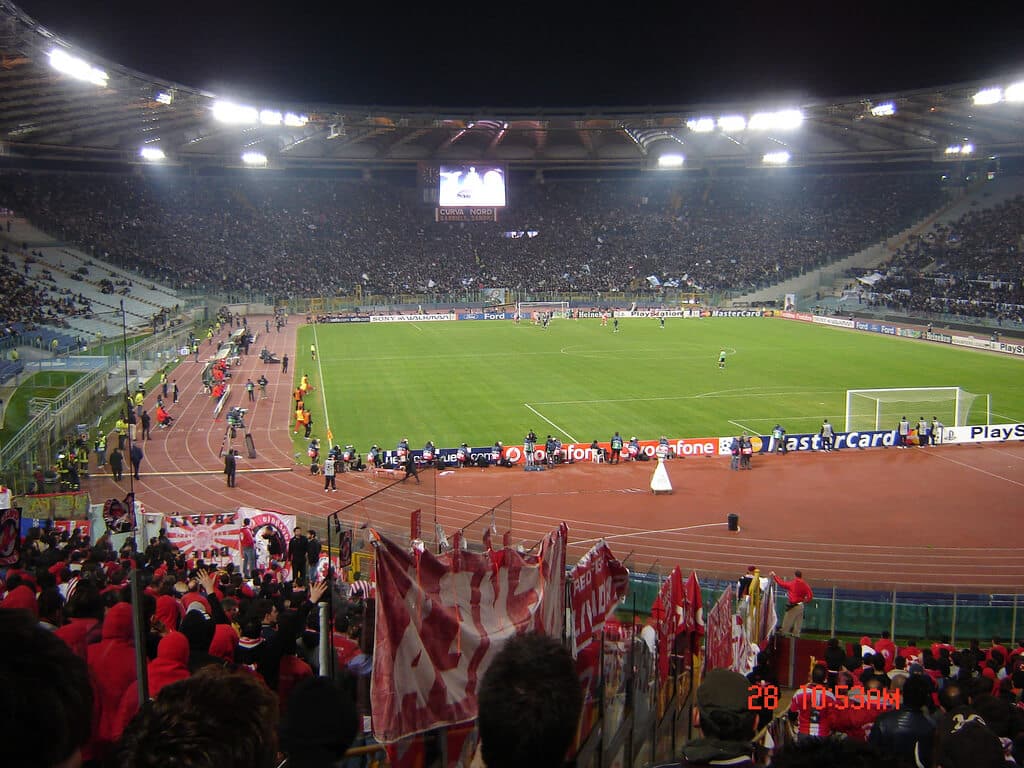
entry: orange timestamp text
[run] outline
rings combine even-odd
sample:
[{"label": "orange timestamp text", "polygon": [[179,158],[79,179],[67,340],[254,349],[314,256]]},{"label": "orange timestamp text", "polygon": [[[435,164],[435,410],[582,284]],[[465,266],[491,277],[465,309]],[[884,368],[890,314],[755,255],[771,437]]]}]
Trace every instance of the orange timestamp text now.
[{"label": "orange timestamp text", "polygon": [[[855,688],[852,696],[850,686],[840,685],[831,688],[821,685],[806,685],[801,689],[809,694],[801,697],[799,707],[803,709],[821,709],[827,707],[839,710],[884,709],[899,709],[901,702],[901,690],[895,689]],[[756,684],[748,687],[748,710],[753,712],[765,710],[774,711],[779,704],[780,694],[777,686],[768,684]]]}]

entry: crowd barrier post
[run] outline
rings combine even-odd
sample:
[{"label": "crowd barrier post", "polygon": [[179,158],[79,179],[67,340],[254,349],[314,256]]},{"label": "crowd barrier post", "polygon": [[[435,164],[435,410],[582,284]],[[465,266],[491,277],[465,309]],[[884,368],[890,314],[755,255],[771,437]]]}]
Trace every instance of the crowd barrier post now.
[{"label": "crowd barrier post", "polygon": [[834,583],[832,588],[831,605],[830,630],[830,637],[835,637],[836,615],[836,604],[837,588]]},{"label": "crowd barrier post", "polygon": [[895,585],[892,592],[892,609],[890,623],[890,637],[896,637],[896,629],[895,627],[896,623],[897,601],[897,591]]},{"label": "crowd barrier post", "polygon": [[[330,660],[331,638],[333,627],[330,626],[329,619],[330,602],[322,602],[318,604],[320,636],[319,637],[319,676],[323,677],[330,676]],[[330,596],[330,600],[334,599],[332,590]],[[328,530],[330,527],[330,521],[328,521]],[[328,564],[328,568],[332,567]]]},{"label": "crowd barrier post", "polygon": [[1017,641],[1016,635],[1017,621],[1018,597],[1016,592],[1013,597],[1012,619],[1011,626],[1011,645],[1016,643]]},{"label": "crowd barrier post", "polygon": [[957,619],[958,597],[956,588],[954,586],[953,594],[952,617],[952,625],[950,635],[950,642],[955,648],[956,639]]}]

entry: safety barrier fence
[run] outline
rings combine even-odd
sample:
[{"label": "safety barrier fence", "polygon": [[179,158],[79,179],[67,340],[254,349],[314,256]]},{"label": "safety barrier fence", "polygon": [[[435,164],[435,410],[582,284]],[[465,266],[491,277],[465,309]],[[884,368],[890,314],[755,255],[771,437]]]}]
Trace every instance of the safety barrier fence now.
[{"label": "safety barrier fence", "polygon": [[[970,639],[988,640],[995,636],[1014,642],[1020,637],[1024,618],[1024,588],[1020,593],[1004,590],[985,592],[963,590],[955,587],[949,592],[936,592],[934,586],[908,583],[881,584],[870,589],[852,589],[837,582],[811,582],[816,598],[804,608],[803,633],[876,637],[883,630],[891,631],[893,637],[930,639],[948,636],[952,642],[965,644]],[[638,605],[647,611],[658,593],[662,580],[659,574],[631,573],[629,602],[635,594]],[[719,574],[698,572],[705,609],[711,607],[728,585],[737,583]],[[777,598],[776,611],[780,619],[785,611],[786,597],[783,591]]]}]

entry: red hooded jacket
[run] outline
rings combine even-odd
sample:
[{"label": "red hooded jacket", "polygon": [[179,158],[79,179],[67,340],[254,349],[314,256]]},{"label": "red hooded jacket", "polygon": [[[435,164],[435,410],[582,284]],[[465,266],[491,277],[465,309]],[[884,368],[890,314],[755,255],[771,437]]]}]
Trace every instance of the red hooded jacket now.
[{"label": "red hooded jacket", "polygon": [[19,585],[8,593],[0,604],[0,608],[18,610],[25,610],[31,612],[34,616],[38,618],[38,605],[35,593],[27,586],[23,585]]},{"label": "red hooded jacket", "polygon": [[93,735],[89,757],[103,759],[117,738],[117,716],[123,694],[136,680],[135,658],[132,622],[132,606],[128,603],[118,603],[107,611],[103,622],[102,641],[87,648],[87,660],[95,696],[95,719],[93,725]]},{"label": "red hooded jacket", "polygon": [[55,631],[56,636],[63,640],[73,652],[84,660],[87,660],[87,650],[91,644],[98,643],[102,638],[101,629],[97,619],[88,617],[70,619],[69,623],[59,628]]},{"label": "red hooded jacket", "polygon": [[[189,641],[181,632],[171,631],[160,640],[156,658],[148,662],[147,668],[148,690],[150,698],[155,698],[164,687],[189,677],[188,661],[189,657]],[[138,710],[138,687],[130,684],[122,697],[117,716],[116,734],[118,739]]]}]

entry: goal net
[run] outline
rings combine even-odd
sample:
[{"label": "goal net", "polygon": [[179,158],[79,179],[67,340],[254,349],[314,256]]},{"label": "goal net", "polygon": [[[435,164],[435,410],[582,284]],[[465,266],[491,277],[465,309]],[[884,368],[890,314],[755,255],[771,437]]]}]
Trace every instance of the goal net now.
[{"label": "goal net", "polygon": [[568,317],[569,309],[569,301],[549,301],[547,302],[521,302],[517,303],[517,311],[523,320],[533,321],[548,313],[554,318],[564,318]]},{"label": "goal net", "polygon": [[845,431],[883,430],[895,428],[903,416],[914,425],[920,417],[930,421],[935,417],[946,426],[959,426],[990,423],[990,395],[971,393],[959,387],[926,387],[922,388],[899,388],[846,390]]}]

